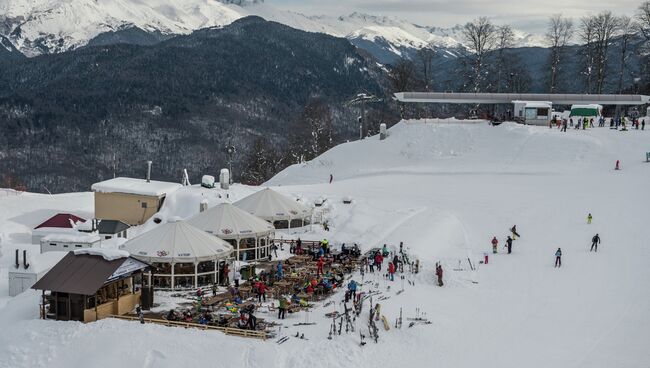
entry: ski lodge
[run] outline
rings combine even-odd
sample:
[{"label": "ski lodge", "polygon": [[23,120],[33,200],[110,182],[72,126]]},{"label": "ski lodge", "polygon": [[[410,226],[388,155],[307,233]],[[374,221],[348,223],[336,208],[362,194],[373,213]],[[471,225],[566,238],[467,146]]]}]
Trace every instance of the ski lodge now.
[{"label": "ski lodge", "polygon": [[[599,105],[632,106],[650,104],[650,96],[642,95],[592,94],[545,94],[523,93],[464,93],[442,92],[400,92],[393,94],[396,100],[403,103],[432,103],[477,105],[482,104],[513,104],[514,108],[511,118],[524,124],[539,125],[547,125],[553,116],[552,105],[564,106],[575,105]],[[554,114],[561,116],[559,112]]]}]

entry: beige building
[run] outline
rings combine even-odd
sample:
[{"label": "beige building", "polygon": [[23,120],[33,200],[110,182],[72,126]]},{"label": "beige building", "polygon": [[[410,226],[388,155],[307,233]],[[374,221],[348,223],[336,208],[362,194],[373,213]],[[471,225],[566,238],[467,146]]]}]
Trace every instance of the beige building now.
[{"label": "beige building", "polygon": [[177,183],[154,181],[148,181],[144,179],[128,178],[120,177],[93,184],[91,188],[95,192],[94,196],[95,208],[95,218],[105,220],[118,220],[130,225],[141,225],[159,211],[162,206],[167,195],[179,189],[182,185]]}]

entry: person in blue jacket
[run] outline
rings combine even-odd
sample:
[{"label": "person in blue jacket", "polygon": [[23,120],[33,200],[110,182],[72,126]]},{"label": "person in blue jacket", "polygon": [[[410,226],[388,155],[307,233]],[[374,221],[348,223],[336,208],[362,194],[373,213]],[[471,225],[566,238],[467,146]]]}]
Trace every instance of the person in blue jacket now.
[{"label": "person in blue jacket", "polygon": [[555,267],[561,267],[561,260],[562,254],[561,247],[560,249],[559,247],[555,253],[556,259],[555,263]]}]

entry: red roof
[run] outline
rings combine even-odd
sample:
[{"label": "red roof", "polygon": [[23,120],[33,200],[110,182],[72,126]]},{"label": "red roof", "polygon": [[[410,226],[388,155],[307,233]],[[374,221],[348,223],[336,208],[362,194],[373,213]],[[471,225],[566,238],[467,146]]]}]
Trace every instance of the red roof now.
[{"label": "red roof", "polygon": [[55,215],[39,225],[35,227],[35,229],[42,228],[72,228],[71,220],[76,223],[80,221],[85,222],[86,220],[77,216],[71,214],[65,213],[60,213]]}]

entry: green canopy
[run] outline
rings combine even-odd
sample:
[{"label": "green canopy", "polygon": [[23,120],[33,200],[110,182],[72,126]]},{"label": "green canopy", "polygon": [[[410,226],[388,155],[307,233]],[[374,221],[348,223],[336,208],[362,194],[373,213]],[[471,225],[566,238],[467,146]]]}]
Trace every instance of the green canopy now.
[{"label": "green canopy", "polygon": [[572,108],[571,111],[570,115],[571,117],[575,116],[586,117],[594,117],[599,116],[599,112],[598,108],[594,107],[581,107],[577,108]]}]

